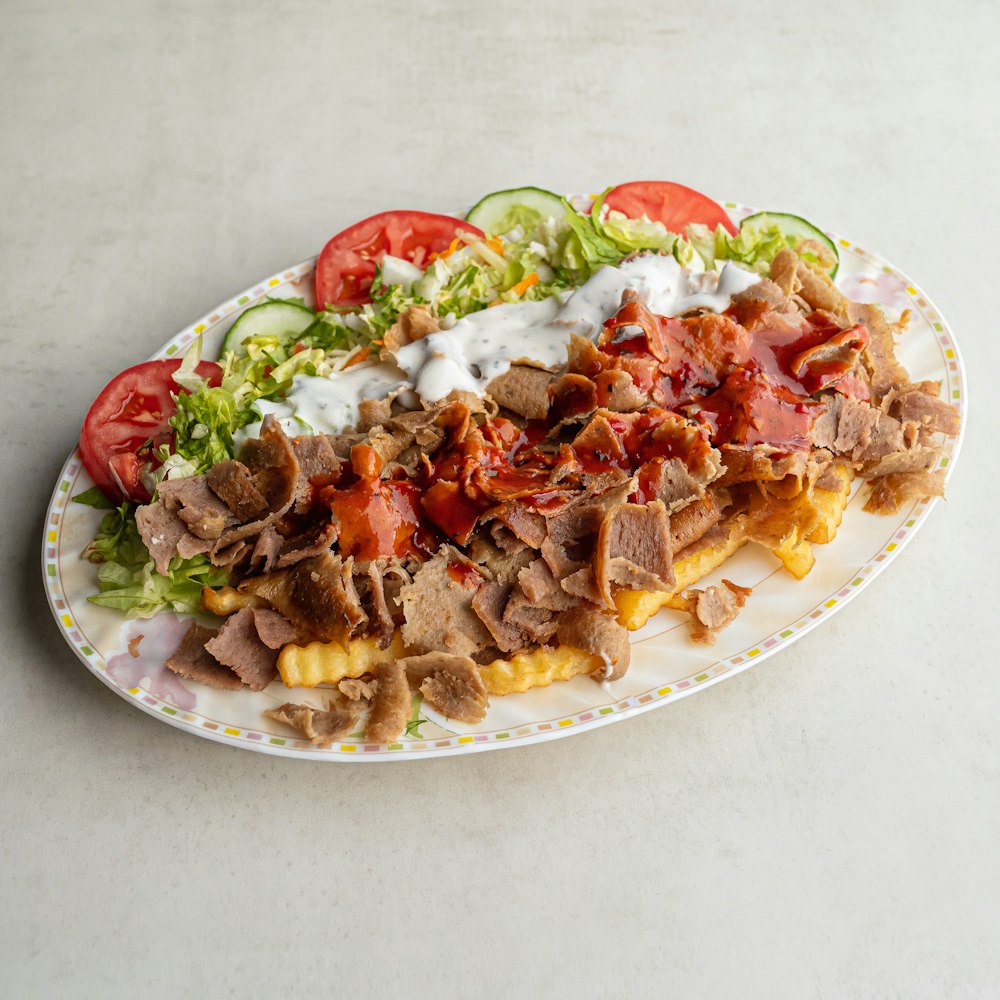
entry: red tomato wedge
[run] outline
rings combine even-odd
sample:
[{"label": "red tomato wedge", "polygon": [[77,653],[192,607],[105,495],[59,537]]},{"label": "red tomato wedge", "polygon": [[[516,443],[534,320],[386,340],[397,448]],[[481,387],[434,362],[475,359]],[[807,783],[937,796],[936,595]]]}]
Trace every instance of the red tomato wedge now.
[{"label": "red tomato wedge", "polygon": [[[84,465],[97,486],[113,501],[129,500],[148,503],[151,494],[140,479],[144,466],[156,467],[158,463],[153,454],[158,446],[172,440],[173,431],[168,422],[177,410],[171,394],[182,390],[173,380],[173,375],[181,365],[181,359],[145,362],[127,369],[116,376],[105,386],[89,410],[83,424],[79,445]],[[203,360],[197,367],[197,373],[216,386],[222,378],[220,366]]]},{"label": "red tomato wedge", "polygon": [[355,306],[367,302],[377,262],[387,253],[425,268],[430,254],[445,252],[460,230],[484,238],[480,229],[454,217],[417,211],[396,210],[379,213],[357,223],[334,236],[324,246],[316,264],[316,309],[320,310],[327,306]]},{"label": "red tomato wedge", "polygon": [[608,208],[622,213],[629,218],[638,218],[645,214],[652,221],[659,221],[671,232],[682,233],[685,226],[692,223],[706,224],[713,229],[720,224],[733,235],[738,234],[738,228],[732,221],[722,206],[699,192],[677,183],[657,181],[636,181],[617,186],[608,192],[604,203]]}]

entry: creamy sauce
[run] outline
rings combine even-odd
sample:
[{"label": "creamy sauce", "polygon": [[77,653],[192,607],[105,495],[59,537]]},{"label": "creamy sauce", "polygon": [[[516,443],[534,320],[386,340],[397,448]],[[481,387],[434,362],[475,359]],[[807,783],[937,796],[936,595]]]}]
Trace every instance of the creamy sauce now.
[{"label": "creamy sauce", "polygon": [[[401,389],[414,389],[423,400],[435,403],[456,389],[482,395],[490,381],[507,371],[515,361],[526,360],[555,371],[565,365],[570,334],[596,339],[604,323],[618,311],[626,288],[639,293],[654,314],[676,316],[698,307],[720,313],[731,305],[732,296],[761,281],[760,276],[728,263],[718,272],[690,273],[671,256],[645,255],[615,267],[603,267],[563,301],[554,296],[539,302],[506,303],[460,318],[452,326],[406,346],[397,351],[398,367],[390,362],[360,364],[326,378],[297,375],[285,403],[257,403],[260,413],[274,412],[289,433],[337,433],[357,423],[358,406],[364,399],[381,399]],[[255,436],[261,425],[254,424],[245,429],[246,436]]]}]

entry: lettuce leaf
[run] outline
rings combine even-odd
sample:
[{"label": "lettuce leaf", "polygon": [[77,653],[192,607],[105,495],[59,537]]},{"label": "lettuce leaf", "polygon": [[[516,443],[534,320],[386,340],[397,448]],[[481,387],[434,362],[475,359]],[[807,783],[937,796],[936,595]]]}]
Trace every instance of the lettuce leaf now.
[{"label": "lettuce leaf", "polygon": [[201,591],[204,586],[219,587],[228,583],[228,572],[211,565],[206,555],[185,560],[177,556],[171,561],[168,574],[164,576],[155,572],[153,562],[139,534],[134,517],[135,506],[127,503],[105,515],[94,539],[84,550],[82,557],[98,565],[97,571],[100,593],[87,598],[92,603],[124,612],[128,618],[147,618],[165,609],[192,614],[201,610]]},{"label": "lettuce leaf", "polygon": [[594,230],[625,253],[647,250],[672,252],[679,238],[677,234],[670,232],[662,223],[649,220],[645,216],[640,219],[631,219],[622,213],[614,210],[604,213],[604,199],[612,188],[608,188],[598,196],[593,205],[590,217]]},{"label": "lettuce leaf", "polygon": [[71,498],[73,502],[92,507],[96,509],[111,509],[115,506],[104,494],[99,487],[95,486]]}]

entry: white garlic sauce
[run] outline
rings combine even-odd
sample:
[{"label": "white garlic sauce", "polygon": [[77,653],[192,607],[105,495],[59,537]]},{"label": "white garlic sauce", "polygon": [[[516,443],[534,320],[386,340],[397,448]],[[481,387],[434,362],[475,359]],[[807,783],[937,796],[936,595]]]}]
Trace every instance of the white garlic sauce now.
[{"label": "white garlic sauce", "polygon": [[[720,271],[690,272],[669,255],[643,255],[616,266],[601,267],[586,283],[561,300],[557,295],[538,302],[504,303],[463,317],[450,326],[398,350],[395,365],[389,361],[361,364],[326,377],[296,375],[285,403],[257,403],[263,417],[265,405],[290,433],[337,433],[357,423],[358,406],[364,399],[381,399],[400,389],[411,388],[426,402],[436,402],[456,389],[482,395],[490,381],[507,371],[513,362],[525,360],[554,371],[565,365],[571,333],[596,340],[604,323],[618,311],[625,289],[637,291],[653,314],[675,316],[699,308],[721,313],[730,306],[733,296],[759,282],[761,276],[727,262]],[[257,435],[259,423],[244,429],[248,437]]]}]

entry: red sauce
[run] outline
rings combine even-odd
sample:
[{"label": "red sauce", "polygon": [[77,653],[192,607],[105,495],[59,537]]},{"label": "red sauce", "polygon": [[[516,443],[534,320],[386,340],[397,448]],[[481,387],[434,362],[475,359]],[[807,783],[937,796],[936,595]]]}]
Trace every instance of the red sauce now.
[{"label": "red sauce", "polygon": [[327,500],[339,523],[339,544],[344,557],[352,556],[357,560],[413,556],[420,556],[436,546],[420,515],[420,488],[414,483],[381,480],[365,477],[346,489],[324,491]]},{"label": "red sauce", "polygon": [[467,543],[479,517],[487,507],[487,503],[471,499],[458,482],[441,479],[427,488],[421,499],[421,505],[425,516],[447,536],[460,544]]},{"label": "red sauce", "polygon": [[[333,484],[314,483],[316,494],[328,502],[339,521],[340,546],[344,554],[359,559],[417,556],[436,550],[440,534],[466,545],[482,513],[512,500],[547,513],[560,509],[590,476],[618,468],[638,478],[635,499],[644,502],[657,495],[666,460],[679,459],[692,469],[706,459],[714,444],[771,445],[782,450],[807,449],[816,405],[810,396],[828,388],[867,400],[867,388],[851,371],[870,337],[862,325],[842,330],[828,314],[814,313],[798,324],[759,309],[750,332],[731,316],[710,314],[682,319],[655,316],[639,303],[627,303],[608,323],[584,360],[592,382],[577,374],[564,375],[554,393],[548,421],[531,421],[523,428],[504,418],[493,418],[476,427],[463,403],[451,403],[436,418],[446,433],[445,443],[432,458],[426,456],[412,481],[381,480],[382,462],[374,448],[363,443],[352,448],[350,465]],[[550,430],[564,417],[590,413],[609,396],[620,376],[621,371],[658,404],[633,413],[607,413],[583,426],[573,444],[549,442]],[[479,575],[472,566],[454,562],[448,572],[463,586],[478,585]]]},{"label": "red sauce", "polygon": [[351,450],[351,463],[354,473],[361,478],[377,478],[381,473],[383,464],[381,457],[373,447],[367,444],[361,443],[353,446]]},{"label": "red sauce", "polygon": [[695,417],[709,425],[713,442],[746,445],[770,444],[780,449],[795,450],[810,447],[809,434],[814,417],[813,409],[818,405],[773,382],[763,373],[740,369],[730,375],[720,389],[701,401]]}]

